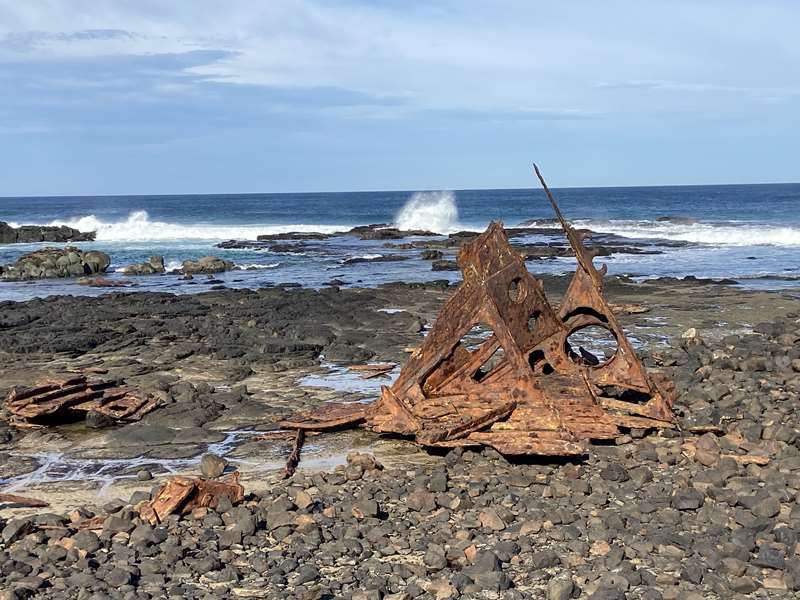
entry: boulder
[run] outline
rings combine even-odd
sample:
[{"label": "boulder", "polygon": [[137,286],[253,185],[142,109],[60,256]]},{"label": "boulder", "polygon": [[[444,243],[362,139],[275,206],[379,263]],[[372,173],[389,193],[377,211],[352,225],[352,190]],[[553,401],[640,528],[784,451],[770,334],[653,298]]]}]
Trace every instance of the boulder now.
[{"label": "boulder", "polygon": [[16,242],[16,230],[9,225],[5,222],[0,222],[0,244],[8,244]]},{"label": "boulder", "polygon": [[145,262],[130,265],[124,268],[124,274],[129,275],[148,275],[164,273],[165,271],[164,256],[152,256]]},{"label": "boulder", "polygon": [[200,258],[196,261],[189,260],[182,262],[182,270],[184,274],[211,273],[217,273],[231,270],[235,268],[234,263],[214,256],[208,256]]},{"label": "boulder", "polygon": [[51,278],[74,277],[80,277],[105,272],[109,267],[111,260],[107,254],[99,251],[83,251],[76,247],[56,248],[49,247],[21,256],[14,264],[6,265],[0,269],[0,278],[11,281]]}]

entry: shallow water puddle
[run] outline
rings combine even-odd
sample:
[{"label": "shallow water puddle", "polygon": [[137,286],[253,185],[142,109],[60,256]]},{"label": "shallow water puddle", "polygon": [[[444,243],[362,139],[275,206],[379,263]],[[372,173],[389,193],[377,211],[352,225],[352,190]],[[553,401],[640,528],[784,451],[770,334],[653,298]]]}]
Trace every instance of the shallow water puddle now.
[{"label": "shallow water puddle", "polygon": [[328,373],[320,375],[316,374],[304,376],[297,381],[300,386],[326,388],[341,392],[354,393],[362,393],[374,396],[380,395],[382,385],[391,386],[399,375],[400,371],[399,365],[384,376],[364,380],[357,372],[353,372],[344,367],[328,362],[322,361],[320,366],[328,370]]}]

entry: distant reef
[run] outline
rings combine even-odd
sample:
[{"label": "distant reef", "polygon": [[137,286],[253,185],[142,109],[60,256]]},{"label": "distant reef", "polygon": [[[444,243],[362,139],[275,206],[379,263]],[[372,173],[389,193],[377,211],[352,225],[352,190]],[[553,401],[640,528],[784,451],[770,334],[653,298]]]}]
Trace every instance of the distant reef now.
[{"label": "distant reef", "polygon": [[82,232],[76,229],[65,226],[53,226],[25,225],[15,228],[10,225],[6,222],[0,221],[0,244],[25,243],[50,242],[68,242],[91,241],[95,240],[96,232]]}]

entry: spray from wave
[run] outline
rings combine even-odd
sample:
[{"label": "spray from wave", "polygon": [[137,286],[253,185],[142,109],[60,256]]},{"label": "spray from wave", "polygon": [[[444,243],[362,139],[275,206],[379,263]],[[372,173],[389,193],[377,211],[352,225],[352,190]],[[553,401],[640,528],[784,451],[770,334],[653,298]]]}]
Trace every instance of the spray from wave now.
[{"label": "spray from wave", "polygon": [[341,226],[305,224],[271,225],[248,225],[244,226],[203,224],[191,225],[150,220],[147,211],[133,211],[122,221],[105,222],[92,215],[67,220],[53,221],[47,224],[58,226],[65,225],[85,232],[97,231],[96,241],[112,242],[165,241],[188,240],[208,240],[255,239],[258,235],[286,233],[290,231],[332,233],[349,228]]},{"label": "spray from wave", "polygon": [[415,230],[422,230],[445,234],[453,232],[458,230],[458,211],[453,193],[444,191],[435,192],[418,192],[413,194],[396,216],[394,225],[399,229],[406,231]]}]

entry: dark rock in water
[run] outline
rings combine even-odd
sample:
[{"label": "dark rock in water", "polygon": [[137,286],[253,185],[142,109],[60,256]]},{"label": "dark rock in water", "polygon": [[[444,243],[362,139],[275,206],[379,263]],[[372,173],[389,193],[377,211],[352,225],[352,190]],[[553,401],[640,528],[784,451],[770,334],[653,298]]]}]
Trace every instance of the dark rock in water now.
[{"label": "dark rock in water", "polygon": [[364,256],[345,259],[342,263],[344,265],[348,265],[362,263],[393,262],[407,260],[411,257],[393,254],[387,255]]},{"label": "dark rock in water", "polygon": [[373,224],[370,225],[355,227],[348,232],[347,235],[355,235],[364,240],[386,240],[399,239],[411,236],[435,236],[439,234],[423,230],[415,230],[405,231],[383,224]]},{"label": "dark rock in water", "polygon": [[61,248],[46,248],[26,254],[19,258],[17,262],[3,267],[0,275],[2,279],[14,281],[49,278],[81,277],[105,272],[109,267],[111,260],[107,254],[99,251],[83,251],[75,247]]},{"label": "dark rock in water", "polygon": [[421,253],[421,258],[424,260],[441,260],[444,255],[440,250],[434,250],[430,249],[428,250],[423,250]]},{"label": "dark rock in water", "polygon": [[231,270],[235,268],[234,263],[214,256],[206,256],[195,261],[187,260],[182,263],[182,270],[184,274],[213,273],[217,273]]},{"label": "dark rock in water", "polygon": [[0,244],[23,243],[54,242],[61,243],[65,242],[94,241],[97,232],[81,232],[76,229],[65,226],[49,226],[27,225],[16,228],[11,227],[8,223],[0,221]]},{"label": "dark rock in water", "polygon": [[443,260],[436,260],[432,262],[432,271],[456,271],[460,270],[458,265],[455,261]]},{"label": "dark rock in water", "polygon": [[163,256],[151,256],[146,262],[134,264],[125,267],[124,272],[125,275],[148,275],[164,273],[165,269],[164,260]]},{"label": "dark rock in water", "polygon": [[666,222],[674,224],[687,225],[695,224],[698,222],[696,220],[690,217],[677,215],[669,215],[665,216],[660,216],[656,218],[656,222]]},{"label": "dark rock in water", "polygon": [[[257,236],[257,241],[291,240],[323,240],[333,236],[330,234],[315,232],[286,232],[288,233],[274,234],[266,234]],[[236,243],[235,239],[224,243]]]}]

